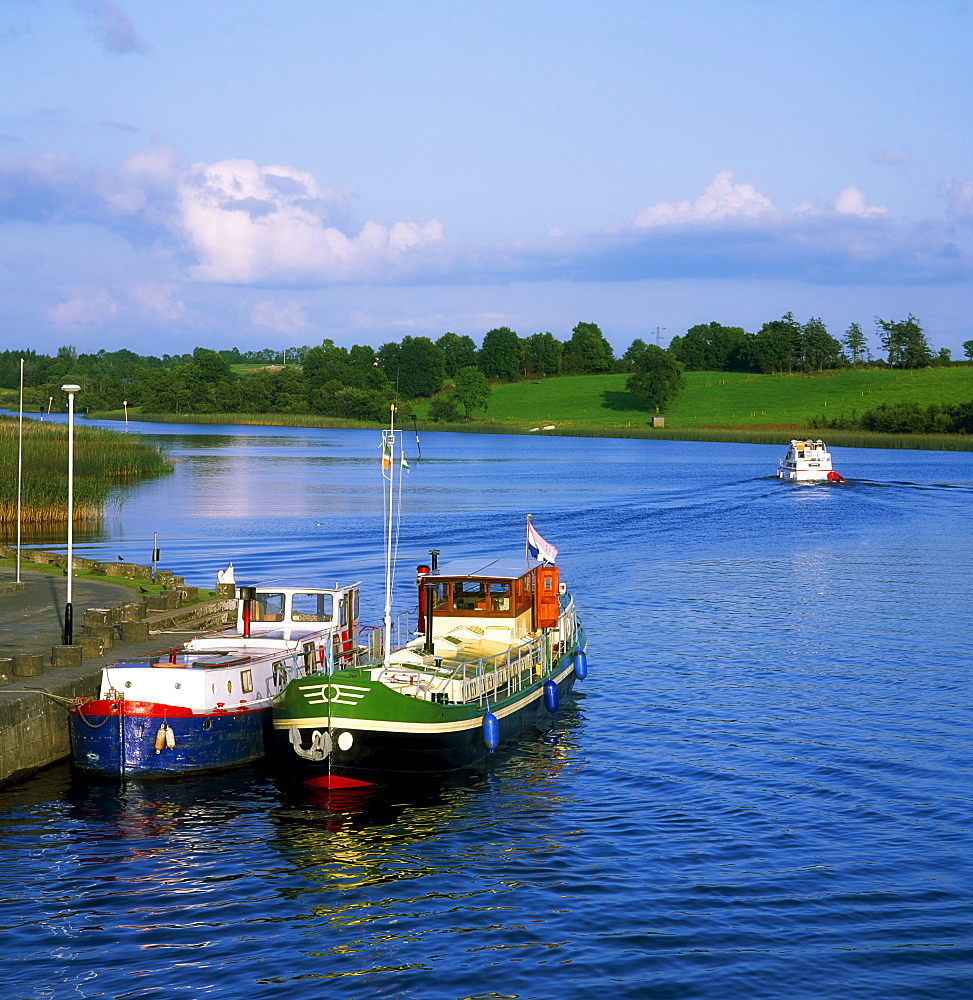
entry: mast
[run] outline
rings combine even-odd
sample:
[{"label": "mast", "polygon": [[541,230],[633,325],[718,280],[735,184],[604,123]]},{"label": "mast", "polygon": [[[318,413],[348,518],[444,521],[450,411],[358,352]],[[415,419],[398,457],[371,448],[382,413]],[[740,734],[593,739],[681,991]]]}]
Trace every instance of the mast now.
[{"label": "mast", "polygon": [[385,527],[385,602],[383,624],[383,663],[386,668],[390,666],[391,646],[393,563],[393,524],[394,516],[395,432],[394,421],[395,407],[393,403],[390,408],[390,428],[383,432],[382,472],[384,480],[383,489],[386,522]]}]

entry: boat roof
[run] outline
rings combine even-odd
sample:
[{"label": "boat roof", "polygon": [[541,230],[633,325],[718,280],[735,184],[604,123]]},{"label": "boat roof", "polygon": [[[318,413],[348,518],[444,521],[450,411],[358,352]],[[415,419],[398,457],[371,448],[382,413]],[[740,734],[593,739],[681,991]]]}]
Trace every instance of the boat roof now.
[{"label": "boat roof", "polygon": [[480,557],[459,559],[438,567],[437,571],[426,575],[426,580],[445,578],[453,579],[460,578],[510,580],[520,578],[543,563],[536,560],[525,558],[498,558]]}]

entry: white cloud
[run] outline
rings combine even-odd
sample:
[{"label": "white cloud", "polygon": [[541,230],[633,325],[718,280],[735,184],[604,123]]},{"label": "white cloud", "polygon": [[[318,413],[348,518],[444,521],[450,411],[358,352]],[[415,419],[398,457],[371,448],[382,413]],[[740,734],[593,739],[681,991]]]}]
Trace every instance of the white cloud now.
[{"label": "white cloud", "polygon": [[855,186],[850,186],[839,192],[832,204],[835,211],[840,214],[862,216],[888,215],[888,209],[880,206],[868,206],[863,192]]},{"label": "white cloud", "polygon": [[308,281],[319,283],[386,279],[409,252],[442,242],[442,228],[438,222],[398,222],[389,227],[371,220],[365,223],[357,235],[348,235],[331,222],[335,209],[343,209],[349,193],[322,189],[311,174],[284,166],[261,167],[247,159],[195,165],[182,179],[179,188],[180,226],[199,263],[191,271],[196,280],[240,284],[285,283]]},{"label": "white cloud", "polygon": [[718,172],[696,201],[660,202],[643,210],[631,220],[631,225],[637,228],[648,228],[664,225],[678,225],[696,222],[710,222],[731,218],[744,218],[775,217],[779,214],[768,198],[757,191],[750,183],[734,184],[732,171]]},{"label": "white cloud", "polygon": [[68,290],[69,297],[47,311],[44,318],[55,326],[69,330],[82,330],[101,325],[119,312],[120,304],[114,297],[104,290],[89,286],[82,286]]},{"label": "white cloud", "polygon": [[285,301],[263,300],[254,304],[250,313],[250,323],[255,327],[261,327],[283,333],[294,333],[308,329],[310,325],[307,316],[307,303],[296,301]]}]

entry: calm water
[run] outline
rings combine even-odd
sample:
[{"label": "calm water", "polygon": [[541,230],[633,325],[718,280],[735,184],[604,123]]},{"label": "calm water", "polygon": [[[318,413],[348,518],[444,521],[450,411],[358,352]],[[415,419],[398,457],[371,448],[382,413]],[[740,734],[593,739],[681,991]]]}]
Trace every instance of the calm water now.
[{"label": "calm water", "polygon": [[[261,769],[171,784],[89,785],[63,767],[0,793],[0,842],[4,979],[12,997],[363,998],[877,998],[967,998],[973,994],[970,701],[973,465],[969,454],[836,449],[835,464],[847,486],[793,486],[770,478],[784,448],[760,446],[423,434],[421,462],[409,433],[410,457],[399,578],[406,601],[413,567],[435,546],[444,556],[522,551],[525,513],[554,545],[589,629],[589,676],[550,731],[493,760],[486,773],[452,784],[381,791],[366,799],[316,800],[283,793]],[[231,558],[242,581],[364,580],[367,621],[379,618],[381,566],[377,435],[353,431],[155,427],[179,463],[175,476],[141,486],[80,551],[147,562],[156,531],[164,566],[206,586]]]}]

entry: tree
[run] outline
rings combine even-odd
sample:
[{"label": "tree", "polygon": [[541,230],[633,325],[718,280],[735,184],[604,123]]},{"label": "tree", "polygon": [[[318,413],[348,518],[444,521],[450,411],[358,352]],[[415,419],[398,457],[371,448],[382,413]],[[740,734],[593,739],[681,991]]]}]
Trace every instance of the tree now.
[{"label": "tree", "polygon": [[968,360],[973,361],[973,340],[968,340],[963,343],[964,355]]},{"label": "tree", "polygon": [[491,388],[487,379],[480,369],[474,366],[466,366],[457,372],[454,380],[455,386],[453,395],[457,404],[462,407],[467,417],[471,416],[475,411],[487,409],[491,393]]},{"label": "tree", "polygon": [[841,362],[841,344],[829,334],[822,320],[812,317],[802,326],[800,339],[801,349],[801,368],[805,371],[820,371],[838,367]]},{"label": "tree", "polygon": [[669,353],[654,345],[647,345],[632,357],[636,370],[626,381],[627,390],[655,408],[660,409],[685,389],[687,383],[683,373],[685,367]]},{"label": "tree", "polygon": [[783,319],[763,324],[759,332],[753,336],[747,346],[747,354],[752,365],[760,372],[767,373],[792,371],[795,354],[799,348],[797,335],[799,330],[791,315],[787,314]]},{"label": "tree", "polygon": [[550,332],[532,334],[523,340],[523,358],[524,370],[527,377],[540,377],[557,375],[561,369],[563,346]]},{"label": "tree", "polygon": [[889,367],[914,368],[930,366],[932,354],[923,331],[917,319],[910,314],[906,321],[886,321],[876,317],[876,324],[879,331],[882,347],[887,351]]},{"label": "tree", "polygon": [[445,375],[451,379],[461,368],[476,364],[477,356],[477,349],[474,341],[469,336],[446,332],[434,343],[444,351],[445,361]]},{"label": "tree", "polygon": [[432,396],[442,387],[445,375],[445,352],[428,338],[406,336],[399,345],[397,378],[399,391],[405,396],[411,398]]},{"label": "tree", "polygon": [[519,381],[522,369],[523,351],[520,339],[516,333],[506,326],[487,331],[477,358],[477,365],[486,377],[507,382]]},{"label": "tree", "polygon": [[583,322],[577,324],[573,330],[572,336],[564,345],[562,355],[562,369],[565,374],[583,374],[609,372],[614,369],[614,355],[611,347],[596,324]]},{"label": "tree", "polygon": [[846,331],[843,343],[846,353],[846,357],[849,363],[857,365],[870,360],[870,354],[865,336],[858,323],[852,322]]},{"label": "tree", "polygon": [[688,371],[745,371],[751,368],[746,350],[748,339],[744,329],[737,327],[727,327],[714,322],[692,326],[683,337],[673,337],[668,348],[675,358],[683,363]]}]

